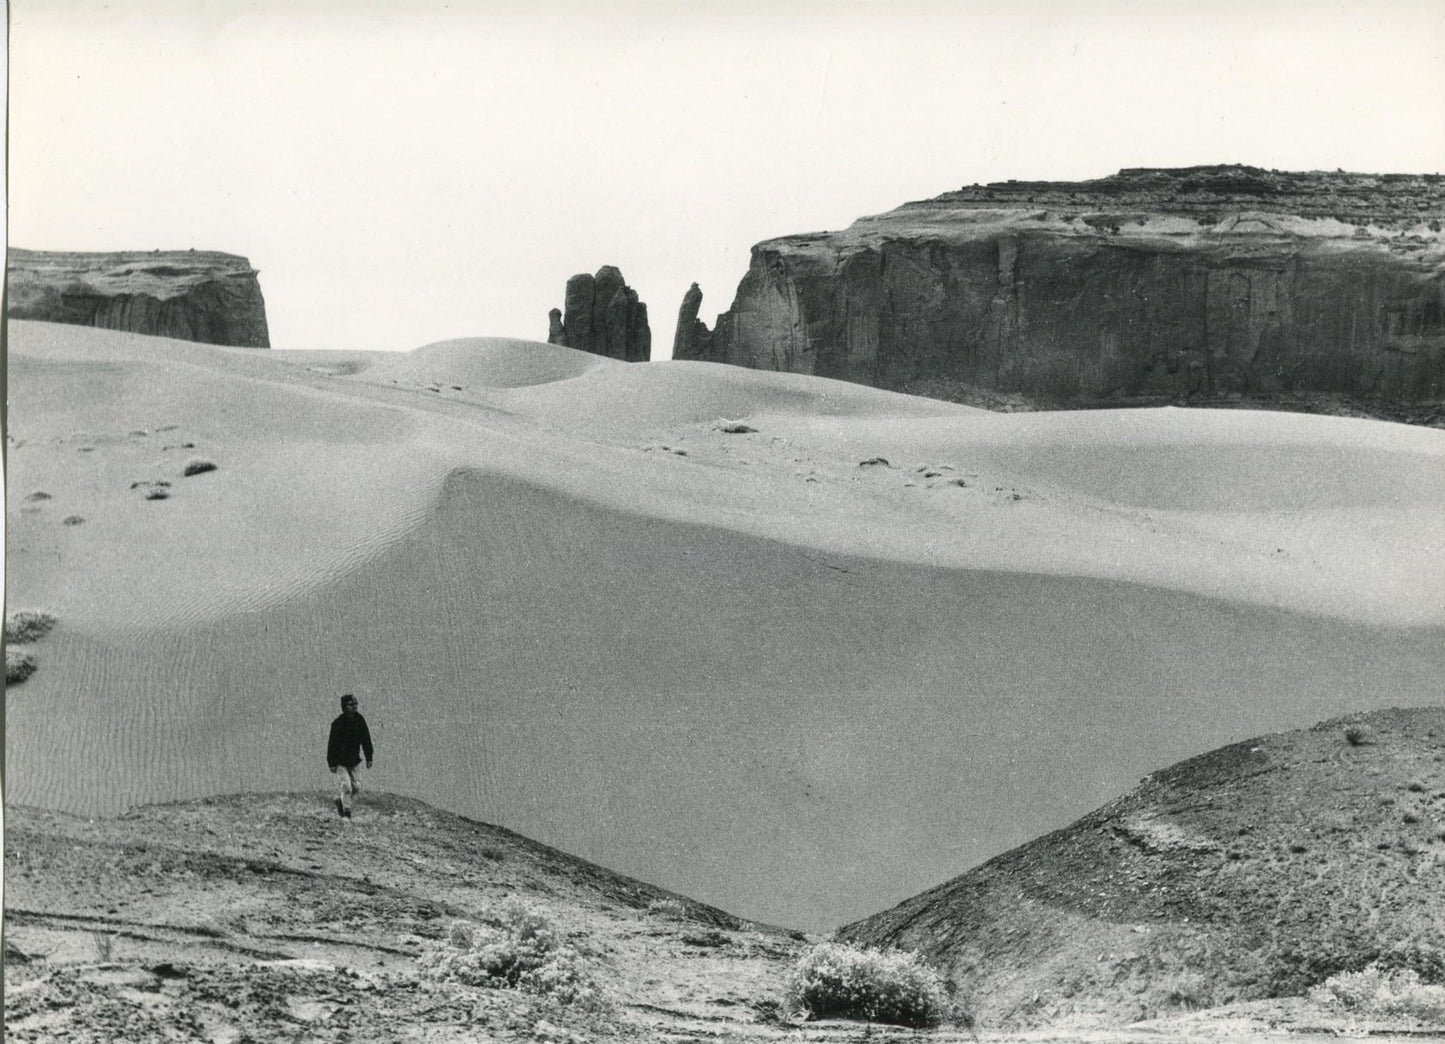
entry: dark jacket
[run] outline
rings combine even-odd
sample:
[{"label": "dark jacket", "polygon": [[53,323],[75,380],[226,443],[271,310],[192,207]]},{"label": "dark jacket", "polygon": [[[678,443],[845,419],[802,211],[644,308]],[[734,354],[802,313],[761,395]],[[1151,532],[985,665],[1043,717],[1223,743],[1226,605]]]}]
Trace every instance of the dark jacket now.
[{"label": "dark jacket", "polygon": [[368,763],[373,759],[373,748],[366,720],[359,712],[350,720],[344,712],[331,723],[326,760],[330,769],[340,766],[351,768],[360,763],[362,750]]}]

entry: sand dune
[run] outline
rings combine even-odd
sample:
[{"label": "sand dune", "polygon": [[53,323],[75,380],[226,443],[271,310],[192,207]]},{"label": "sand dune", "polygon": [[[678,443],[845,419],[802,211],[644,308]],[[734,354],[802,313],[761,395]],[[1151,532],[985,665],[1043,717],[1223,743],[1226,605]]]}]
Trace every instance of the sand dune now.
[{"label": "sand dune", "polygon": [[[45,608],[61,623],[36,649],[40,670],[7,695],[9,800],[98,813],[165,798],[324,785],[321,744],[339,692],[358,692],[379,741],[376,781],[746,915],[818,927],[863,916],[1093,808],[1152,769],[1234,739],[1380,705],[1436,703],[1445,644],[1445,433],[1372,422],[1261,413],[1170,410],[1001,415],[829,381],[692,363],[626,365],[552,346],[488,339],[446,342],[403,354],[242,351],[45,324],[11,323],[7,594],[9,609]],[[216,471],[182,478],[190,458],[213,460]]]}]

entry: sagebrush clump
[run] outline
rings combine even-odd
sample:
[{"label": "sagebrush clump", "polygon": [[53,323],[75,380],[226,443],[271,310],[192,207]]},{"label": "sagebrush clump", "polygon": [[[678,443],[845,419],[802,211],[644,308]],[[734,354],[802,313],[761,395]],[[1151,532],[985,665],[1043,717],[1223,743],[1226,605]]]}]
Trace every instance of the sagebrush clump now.
[{"label": "sagebrush clump", "polygon": [[419,963],[441,978],[488,988],[515,989],[541,995],[564,1005],[595,1011],[605,1008],[605,998],[581,953],[564,939],[539,907],[516,898],[505,901],[485,923],[456,922],[443,941],[425,950]]},{"label": "sagebrush clump", "polygon": [[1213,1006],[1213,995],[1209,980],[1203,974],[1187,969],[1180,969],[1161,979],[1159,991],[1164,997],[1169,1006],[1191,1010],[1199,1010]]},{"label": "sagebrush clump", "polygon": [[20,684],[30,677],[38,668],[38,662],[32,651],[10,647],[16,644],[32,643],[41,640],[56,625],[56,618],[47,612],[25,610],[17,612],[5,619],[4,636],[7,647],[5,651],[7,684]]},{"label": "sagebrush clump", "polygon": [[951,1009],[948,994],[939,975],[923,963],[917,955],[906,951],[883,951],[830,942],[817,945],[802,956],[792,970],[786,989],[787,1006],[811,1019],[836,1018],[863,1020],[918,1028],[936,1026],[947,1018]]},{"label": "sagebrush clump", "polygon": [[1371,738],[1369,729],[1362,725],[1352,725],[1345,728],[1344,735],[1346,740],[1350,746],[1360,746],[1368,744]]},{"label": "sagebrush clump", "polygon": [[1347,1012],[1367,1016],[1404,1016],[1434,1025],[1445,1025],[1445,985],[1425,984],[1415,970],[1410,968],[1385,969],[1376,963],[1361,970],[1336,974],[1310,989],[1308,996],[1311,1001],[1325,1007],[1343,1008]]},{"label": "sagebrush clump", "polygon": [[56,619],[53,615],[39,611],[24,610],[14,613],[5,620],[4,635],[6,643],[25,643],[37,641],[46,635],[55,625]]},{"label": "sagebrush clump", "polygon": [[24,682],[37,669],[37,662],[33,654],[28,651],[7,648],[5,652],[6,668],[6,684],[16,684]]},{"label": "sagebrush clump", "polygon": [[655,900],[649,903],[647,910],[649,914],[678,919],[685,919],[688,915],[688,909],[685,903],[678,899],[667,898]]}]

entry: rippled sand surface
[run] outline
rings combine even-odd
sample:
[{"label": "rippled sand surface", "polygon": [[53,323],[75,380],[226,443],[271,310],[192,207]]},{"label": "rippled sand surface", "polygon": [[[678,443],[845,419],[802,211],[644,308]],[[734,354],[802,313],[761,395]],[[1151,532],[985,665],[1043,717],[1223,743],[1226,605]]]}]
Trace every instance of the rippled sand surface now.
[{"label": "rippled sand surface", "polygon": [[[104,815],[141,801],[327,786],[323,741],[340,692],[357,692],[379,746],[370,779],[748,916],[821,928],[867,914],[1095,807],[1155,768],[1231,740],[1369,707],[1438,702],[1445,652],[1445,433],[1373,422],[1263,413],[1166,410],[1000,416],[833,382],[692,363],[626,365],[546,345],[483,339],[442,343],[406,354],[257,352],[20,321],[11,325],[7,609],[45,609],[60,623],[33,647],[38,671],[7,693],[7,800]],[[184,478],[194,458],[216,469]]]}]

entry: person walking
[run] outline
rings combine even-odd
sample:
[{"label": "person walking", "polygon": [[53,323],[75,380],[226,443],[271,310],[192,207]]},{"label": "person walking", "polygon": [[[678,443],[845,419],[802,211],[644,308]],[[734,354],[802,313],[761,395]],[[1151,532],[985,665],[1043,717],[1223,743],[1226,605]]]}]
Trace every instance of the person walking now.
[{"label": "person walking", "polygon": [[370,770],[373,760],[373,746],[365,718],[359,713],[357,698],[350,693],[342,696],[340,701],[342,712],[331,724],[327,750],[327,761],[330,772],[339,776],[339,796],[334,800],[338,815],[350,819],[352,798],[360,790],[359,767],[364,752],[366,766]]}]

